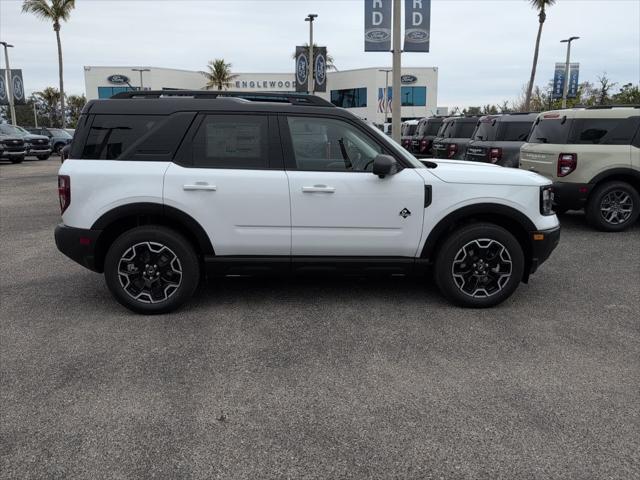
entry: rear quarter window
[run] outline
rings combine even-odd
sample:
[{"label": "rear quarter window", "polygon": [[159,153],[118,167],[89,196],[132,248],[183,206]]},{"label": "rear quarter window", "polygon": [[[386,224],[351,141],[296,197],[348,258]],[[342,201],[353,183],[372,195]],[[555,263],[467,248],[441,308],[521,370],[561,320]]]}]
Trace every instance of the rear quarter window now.
[{"label": "rear quarter window", "polygon": [[533,122],[503,122],[500,123],[497,135],[497,141],[514,142],[522,142],[526,141],[530,133]]},{"label": "rear quarter window", "polygon": [[457,122],[453,131],[450,136],[450,138],[471,138],[475,130],[477,123],[475,122]]},{"label": "rear quarter window", "polygon": [[630,145],[638,128],[638,118],[622,118],[618,119],[578,119],[574,121],[574,127],[572,137],[572,143],[579,144],[594,144],[617,145]]},{"label": "rear quarter window", "polygon": [[541,119],[535,123],[528,141],[530,143],[568,144],[569,139],[569,135],[572,123],[572,120],[557,118],[552,119]]}]

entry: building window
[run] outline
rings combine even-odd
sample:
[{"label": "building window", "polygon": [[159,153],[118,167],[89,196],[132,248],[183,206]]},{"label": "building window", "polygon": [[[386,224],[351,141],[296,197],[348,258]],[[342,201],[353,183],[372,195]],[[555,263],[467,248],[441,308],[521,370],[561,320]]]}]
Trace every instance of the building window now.
[{"label": "building window", "polygon": [[367,107],[367,88],[356,88],[354,89],[332,90],[331,93],[331,102],[338,107],[347,108]]},{"label": "building window", "polygon": [[98,88],[98,98],[103,99],[107,99],[119,93],[139,90],[139,87],[119,87],[103,86]]},{"label": "building window", "polygon": [[426,87],[401,87],[401,102],[402,106],[426,106]]}]

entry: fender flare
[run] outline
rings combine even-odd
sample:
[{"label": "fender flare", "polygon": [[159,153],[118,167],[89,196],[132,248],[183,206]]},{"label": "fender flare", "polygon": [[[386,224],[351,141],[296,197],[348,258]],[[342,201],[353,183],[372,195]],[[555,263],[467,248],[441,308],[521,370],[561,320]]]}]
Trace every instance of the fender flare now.
[{"label": "fender flare", "polygon": [[631,168],[622,167],[618,167],[613,169],[607,170],[597,175],[591,180],[587,183],[594,185],[602,181],[607,180],[607,178],[612,177],[626,176],[634,179],[637,185],[640,185],[640,171],[637,171]]}]

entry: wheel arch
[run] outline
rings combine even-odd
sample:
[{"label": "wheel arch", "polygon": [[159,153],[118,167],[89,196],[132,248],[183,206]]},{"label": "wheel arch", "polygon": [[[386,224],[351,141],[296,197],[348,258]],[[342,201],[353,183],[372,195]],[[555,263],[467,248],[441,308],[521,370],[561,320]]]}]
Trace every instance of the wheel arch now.
[{"label": "wheel arch", "polygon": [[640,172],[631,168],[616,168],[602,172],[596,176],[588,183],[592,185],[591,193],[602,183],[610,181],[623,181],[628,183],[635,188],[635,189],[640,195]]},{"label": "wheel arch", "polygon": [[194,218],[182,211],[170,206],[153,203],[135,203],[117,207],[105,213],[93,223],[91,229],[102,231],[96,242],[95,264],[98,271],[104,271],[104,260],[109,247],[117,237],[126,231],[139,226],[152,224],[165,226],[174,229],[185,237],[192,245],[198,256],[215,254],[212,244],[205,230]]},{"label": "wheel arch", "polygon": [[483,203],[463,207],[450,213],[438,222],[429,234],[421,252],[421,258],[431,264],[449,234],[461,226],[481,222],[491,223],[503,227],[514,235],[521,246],[525,257],[525,267],[523,281],[528,281],[532,258],[532,248],[529,239],[530,233],[537,230],[536,226],[526,215],[512,207],[491,203]]}]

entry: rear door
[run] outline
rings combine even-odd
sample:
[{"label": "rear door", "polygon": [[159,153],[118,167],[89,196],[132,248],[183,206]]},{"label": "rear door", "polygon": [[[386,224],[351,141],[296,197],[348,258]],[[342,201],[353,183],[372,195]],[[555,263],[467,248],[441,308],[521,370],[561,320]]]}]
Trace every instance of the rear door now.
[{"label": "rear door", "polygon": [[380,178],[372,173],[373,160],[379,153],[386,153],[384,147],[373,137],[355,124],[339,118],[300,116],[281,116],[280,122],[291,197],[292,251],[293,256],[415,257],[422,230],[425,198],[425,181],[411,168],[405,168],[395,174]]},{"label": "rear door", "polygon": [[276,118],[266,115],[228,114],[201,114],[187,135],[180,153],[179,164],[172,163],[166,171],[164,186],[164,204],[183,210],[201,224],[208,234],[217,255],[236,255],[289,256],[291,252],[291,231],[288,181],[282,163],[282,155],[277,134]]}]

